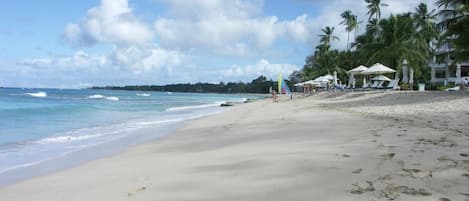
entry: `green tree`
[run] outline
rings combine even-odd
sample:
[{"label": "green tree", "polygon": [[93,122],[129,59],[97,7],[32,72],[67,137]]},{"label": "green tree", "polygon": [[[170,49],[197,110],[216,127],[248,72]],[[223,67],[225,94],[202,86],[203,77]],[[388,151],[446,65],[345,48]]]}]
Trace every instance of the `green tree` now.
[{"label": "green tree", "polygon": [[413,19],[414,17],[415,26],[417,29],[419,35],[424,38],[425,41],[430,45],[431,41],[437,38],[438,34],[436,27],[435,16],[436,18],[435,9],[429,11],[427,6],[425,3],[421,3],[414,9],[416,10],[412,13]]},{"label": "green tree", "polygon": [[324,33],[317,36],[321,37],[320,38],[320,45],[315,48],[319,51],[320,55],[329,51],[331,42],[335,40],[339,40],[339,38],[338,37],[333,35],[334,29],[334,27],[331,27],[327,26],[321,30]]},{"label": "green tree", "polygon": [[348,33],[347,40],[347,48],[349,51],[350,47],[350,32],[357,29],[358,27],[358,23],[357,16],[353,14],[350,10],[349,10],[342,12],[341,16],[343,19],[343,21],[339,24],[341,24],[345,25],[347,33]]},{"label": "green tree", "polygon": [[364,57],[369,58],[367,64],[369,65],[376,62],[379,62],[394,68],[400,70],[401,64],[404,58],[409,61],[409,65],[414,67],[416,77],[420,76],[428,67],[426,66],[430,58],[430,49],[428,43],[422,38],[418,36],[418,32],[414,28],[414,20],[409,12],[408,14],[392,15],[386,19],[382,19],[379,24],[379,28],[382,30],[380,33],[377,41],[364,45],[361,53],[362,53]]},{"label": "green tree", "polygon": [[381,7],[384,6],[388,6],[388,4],[382,3],[381,4],[381,0],[365,0],[366,3],[368,3],[367,8],[368,8],[368,12],[366,13],[369,15],[369,19],[370,21],[373,17],[378,20],[381,18]]},{"label": "green tree", "polygon": [[469,1],[465,0],[438,0],[437,4],[441,9],[437,14],[443,19],[439,24],[441,28],[445,30],[445,37],[447,40],[447,42],[454,46],[454,56],[457,61],[461,61],[469,59]]}]

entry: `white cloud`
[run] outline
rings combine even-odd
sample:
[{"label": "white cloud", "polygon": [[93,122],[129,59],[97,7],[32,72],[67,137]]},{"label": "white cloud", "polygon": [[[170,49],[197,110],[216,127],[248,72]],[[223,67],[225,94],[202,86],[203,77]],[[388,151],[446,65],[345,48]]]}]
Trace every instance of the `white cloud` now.
[{"label": "white cloud", "polygon": [[81,71],[92,72],[107,72],[111,73],[119,72],[123,72],[135,74],[139,74],[163,69],[168,72],[171,72],[173,67],[184,66],[189,60],[189,56],[176,51],[171,51],[156,47],[148,47],[142,48],[135,46],[128,47],[115,47],[113,51],[107,55],[90,55],[82,51],[78,51],[74,54],[70,56],[61,56],[27,59],[17,62],[17,66],[28,66],[40,71],[42,69],[61,72]]},{"label": "white cloud", "polygon": [[75,71],[81,69],[90,69],[103,67],[108,64],[108,60],[105,56],[99,55],[89,55],[82,51],[79,51],[74,54],[70,56],[47,57],[39,58],[27,59],[17,62],[17,66],[28,66],[38,70],[44,69],[48,70],[69,71]]},{"label": "white cloud", "polygon": [[66,25],[63,35],[67,41],[77,45],[88,45],[98,43],[109,43],[119,45],[140,45],[152,42],[154,35],[152,31],[143,23],[133,15],[132,10],[129,6],[127,0],[101,0],[101,4],[88,10],[87,15],[78,23],[71,23]]},{"label": "white cloud", "polygon": [[208,50],[213,53],[226,55],[243,56],[248,56],[272,46],[280,38],[287,38],[297,42],[304,42],[308,41],[312,35],[307,15],[302,15],[295,19],[290,21],[287,20],[283,21],[279,20],[277,16],[262,16],[262,1],[244,1],[200,0],[198,1],[166,1],[168,5],[170,17],[162,18],[157,19],[154,24],[155,32],[158,37],[160,42],[165,47],[172,48],[191,49],[189,48]]},{"label": "white cloud", "polygon": [[133,46],[125,48],[116,48],[114,52],[109,56],[113,65],[118,66],[125,68],[135,74],[139,74],[163,69],[169,73],[171,73],[174,67],[183,67],[183,65],[188,65],[189,60],[189,56],[177,51],[167,50],[160,48],[156,47],[152,48],[140,48]]},{"label": "white cloud", "polygon": [[35,85],[46,87],[50,86],[71,87],[73,88],[94,85],[114,85],[137,84],[157,84],[195,82],[207,82],[250,81],[258,76],[263,75],[270,79],[276,79],[279,72],[286,76],[290,74],[294,70],[300,69],[297,66],[286,63],[271,63],[267,60],[263,59],[253,64],[243,65],[232,65],[231,67],[209,70],[192,63],[192,58],[189,56],[176,51],[170,51],[156,47],[147,50],[132,46],[133,47],[121,48],[116,47],[109,55],[90,55],[80,50],[71,56],[62,56],[38,58],[34,59],[26,59],[17,63],[17,67],[16,76],[24,80],[34,81]]}]

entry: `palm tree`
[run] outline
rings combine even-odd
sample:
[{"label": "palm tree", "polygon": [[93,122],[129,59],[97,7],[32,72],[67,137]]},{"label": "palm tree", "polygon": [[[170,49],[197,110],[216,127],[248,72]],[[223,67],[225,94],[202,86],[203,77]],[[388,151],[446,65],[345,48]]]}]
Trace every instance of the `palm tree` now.
[{"label": "palm tree", "polygon": [[454,57],[455,55],[456,60],[460,61],[469,59],[469,3],[465,0],[438,0],[437,4],[441,9],[438,14],[442,19],[439,25],[445,32],[445,37],[449,39],[449,41],[455,48]]},{"label": "palm tree", "polygon": [[368,3],[367,8],[368,8],[368,12],[367,13],[369,16],[369,20],[370,20],[374,17],[379,20],[381,17],[381,6],[388,6],[388,4],[382,3],[381,4],[381,0],[365,0],[366,3]]},{"label": "palm tree", "polygon": [[347,43],[347,50],[351,49],[350,48],[349,43],[350,36],[350,32],[358,28],[358,25],[357,16],[353,14],[350,10],[349,10],[342,12],[341,16],[343,19],[343,21],[339,24],[342,24],[346,26],[346,31],[348,32]]},{"label": "palm tree", "polygon": [[373,63],[378,61],[396,68],[399,68],[404,58],[405,58],[409,61],[409,65],[414,66],[416,77],[423,75],[423,72],[427,69],[426,65],[430,57],[430,49],[427,42],[418,36],[417,30],[414,29],[414,22],[410,13],[406,14],[392,15],[388,18],[380,21],[379,26],[382,31],[380,33],[377,41],[364,45],[362,52],[365,58],[368,58],[368,64]]},{"label": "palm tree", "polygon": [[420,3],[415,9],[414,13],[412,13],[415,22],[415,26],[420,36],[430,45],[430,42],[437,37],[438,33],[436,30],[435,13],[435,9],[429,11],[426,4],[424,3]]},{"label": "palm tree", "polygon": [[321,30],[324,33],[317,36],[321,37],[320,38],[321,45],[322,45],[328,50],[329,50],[331,42],[335,40],[339,40],[339,38],[338,37],[333,35],[334,29],[334,27],[331,27],[327,26]]}]

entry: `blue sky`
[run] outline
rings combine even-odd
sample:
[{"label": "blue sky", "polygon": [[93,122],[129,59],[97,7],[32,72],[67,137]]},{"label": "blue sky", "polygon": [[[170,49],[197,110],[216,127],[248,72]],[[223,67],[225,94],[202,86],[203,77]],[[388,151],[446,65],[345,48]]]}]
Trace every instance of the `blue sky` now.
[{"label": "blue sky", "polygon": [[[273,79],[281,72],[285,75],[302,67],[306,57],[317,43],[321,28],[325,26],[336,26],[336,35],[343,39],[333,44],[335,48],[343,49],[346,45],[346,33],[340,22],[340,13],[348,9],[357,14],[362,22],[366,17],[366,9],[364,1],[340,0],[274,0],[270,1],[252,0],[91,0],[70,1],[56,0],[41,1],[5,0],[0,8],[0,86],[23,87],[46,87],[75,88],[102,85],[159,84],[189,82],[249,81],[262,74]],[[383,9],[384,15],[412,10],[418,2],[402,0],[385,2],[391,5]],[[432,0],[423,1],[432,5]]]}]

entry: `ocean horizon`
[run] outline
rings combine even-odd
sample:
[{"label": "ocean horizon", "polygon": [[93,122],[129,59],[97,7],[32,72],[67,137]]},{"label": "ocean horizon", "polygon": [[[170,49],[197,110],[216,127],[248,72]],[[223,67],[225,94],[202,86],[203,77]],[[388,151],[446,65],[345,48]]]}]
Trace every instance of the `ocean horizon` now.
[{"label": "ocean horizon", "polygon": [[51,172],[75,165],[120,151],[132,145],[142,143],[165,136],[184,122],[184,121],[222,112],[229,109],[220,107],[220,103],[237,102],[241,103],[249,99],[260,98],[256,95],[240,94],[189,93],[143,91],[102,90],[86,89],[49,89],[27,88],[0,88],[0,162],[0,185],[8,184],[16,181],[34,176]]}]

